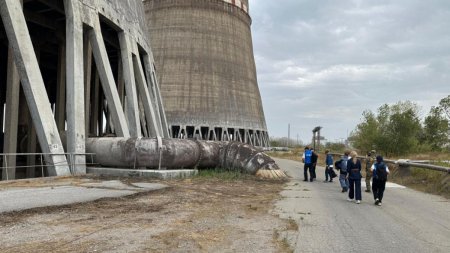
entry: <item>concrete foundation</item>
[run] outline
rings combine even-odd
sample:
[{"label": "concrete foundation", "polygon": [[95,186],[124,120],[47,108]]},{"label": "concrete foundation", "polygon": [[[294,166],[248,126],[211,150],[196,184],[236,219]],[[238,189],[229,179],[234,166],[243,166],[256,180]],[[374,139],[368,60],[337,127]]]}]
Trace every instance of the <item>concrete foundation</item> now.
[{"label": "concrete foundation", "polygon": [[188,178],[198,174],[198,170],[193,169],[189,170],[143,170],[123,169],[115,168],[93,167],[87,167],[87,173],[90,174],[102,175],[106,176],[129,177],[151,178],[166,179]]}]

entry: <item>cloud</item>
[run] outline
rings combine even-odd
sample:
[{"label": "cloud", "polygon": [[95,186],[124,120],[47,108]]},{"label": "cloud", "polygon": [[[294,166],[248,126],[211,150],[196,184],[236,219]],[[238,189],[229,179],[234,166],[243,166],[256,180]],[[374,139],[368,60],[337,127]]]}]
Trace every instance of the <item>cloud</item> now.
[{"label": "cloud", "polygon": [[286,136],[287,123],[291,123],[291,131],[297,132],[305,142],[311,138],[311,130],[317,125],[324,125],[324,134],[331,140],[345,137],[359,122],[363,111],[369,109],[374,111],[383,103],[394,103],[401,100],[410,100],[419,104],[423,109],[423,115],[442,98],[450,94],[450,75],[450,33],[447,28],[450,23],[450,1],[442,1],[400,0],[396,1],[380,0],[345,0],[341,1],[321,0],[312,1],[302,0],[262,1],[250,0],[250,10],[253,21],[252,26],[255,56],[259,82],[269,133],[274,136]]}]

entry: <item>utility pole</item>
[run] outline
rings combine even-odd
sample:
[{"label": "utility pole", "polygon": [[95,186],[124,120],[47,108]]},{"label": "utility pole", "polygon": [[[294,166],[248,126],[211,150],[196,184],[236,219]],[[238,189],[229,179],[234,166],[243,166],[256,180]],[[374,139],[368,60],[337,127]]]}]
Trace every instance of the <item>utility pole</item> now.
[{"label": "utility pole", "polygon": [[290,137],[290,122],[288,125],[288,134],[287,143],[287,147],[289,147]]}]

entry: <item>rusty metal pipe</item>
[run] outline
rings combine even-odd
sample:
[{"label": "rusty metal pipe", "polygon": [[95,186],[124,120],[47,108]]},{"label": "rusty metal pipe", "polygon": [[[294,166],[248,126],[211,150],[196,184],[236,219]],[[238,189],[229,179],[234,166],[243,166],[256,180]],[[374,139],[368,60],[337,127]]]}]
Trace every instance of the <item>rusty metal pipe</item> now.
[{"label": "rusty metal pipe", "polygon": [[[167,169],[194,168],[204,169],[220,167],[239,170],[247,173],[254,174],[260,169],[271,170],[279,169],[274,160],[250,145],[236,142],[201,141],[177,139],[161,139],[159,144],[157,138],[89,138],[86,143],[86,149],[88,153],[95,153],[95,162],[103,166],[115,167],[136,168],[140,167],[157,168],[160,166]],[[160,162],[160,153],[161,155],[161,165]]]}]

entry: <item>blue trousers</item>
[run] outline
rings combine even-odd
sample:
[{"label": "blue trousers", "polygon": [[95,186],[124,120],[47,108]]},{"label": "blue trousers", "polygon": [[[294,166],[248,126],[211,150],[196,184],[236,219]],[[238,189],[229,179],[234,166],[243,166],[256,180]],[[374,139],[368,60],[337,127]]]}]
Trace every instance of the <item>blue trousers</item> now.
[{"label": "blue trousers", "polygon": [[339,181],[341,185],[341,187],[345,190],[347,190],[349,187],[349,182],[346,178],[346,175],[342,174],[340,174],[339,177]]},{"label": "blue trousers", "polygon": [[361,179],[353,179],[349,178],[349,185],[350,183],[349,192],[349,198],[351,199],[362,200],[361,187]]}]

